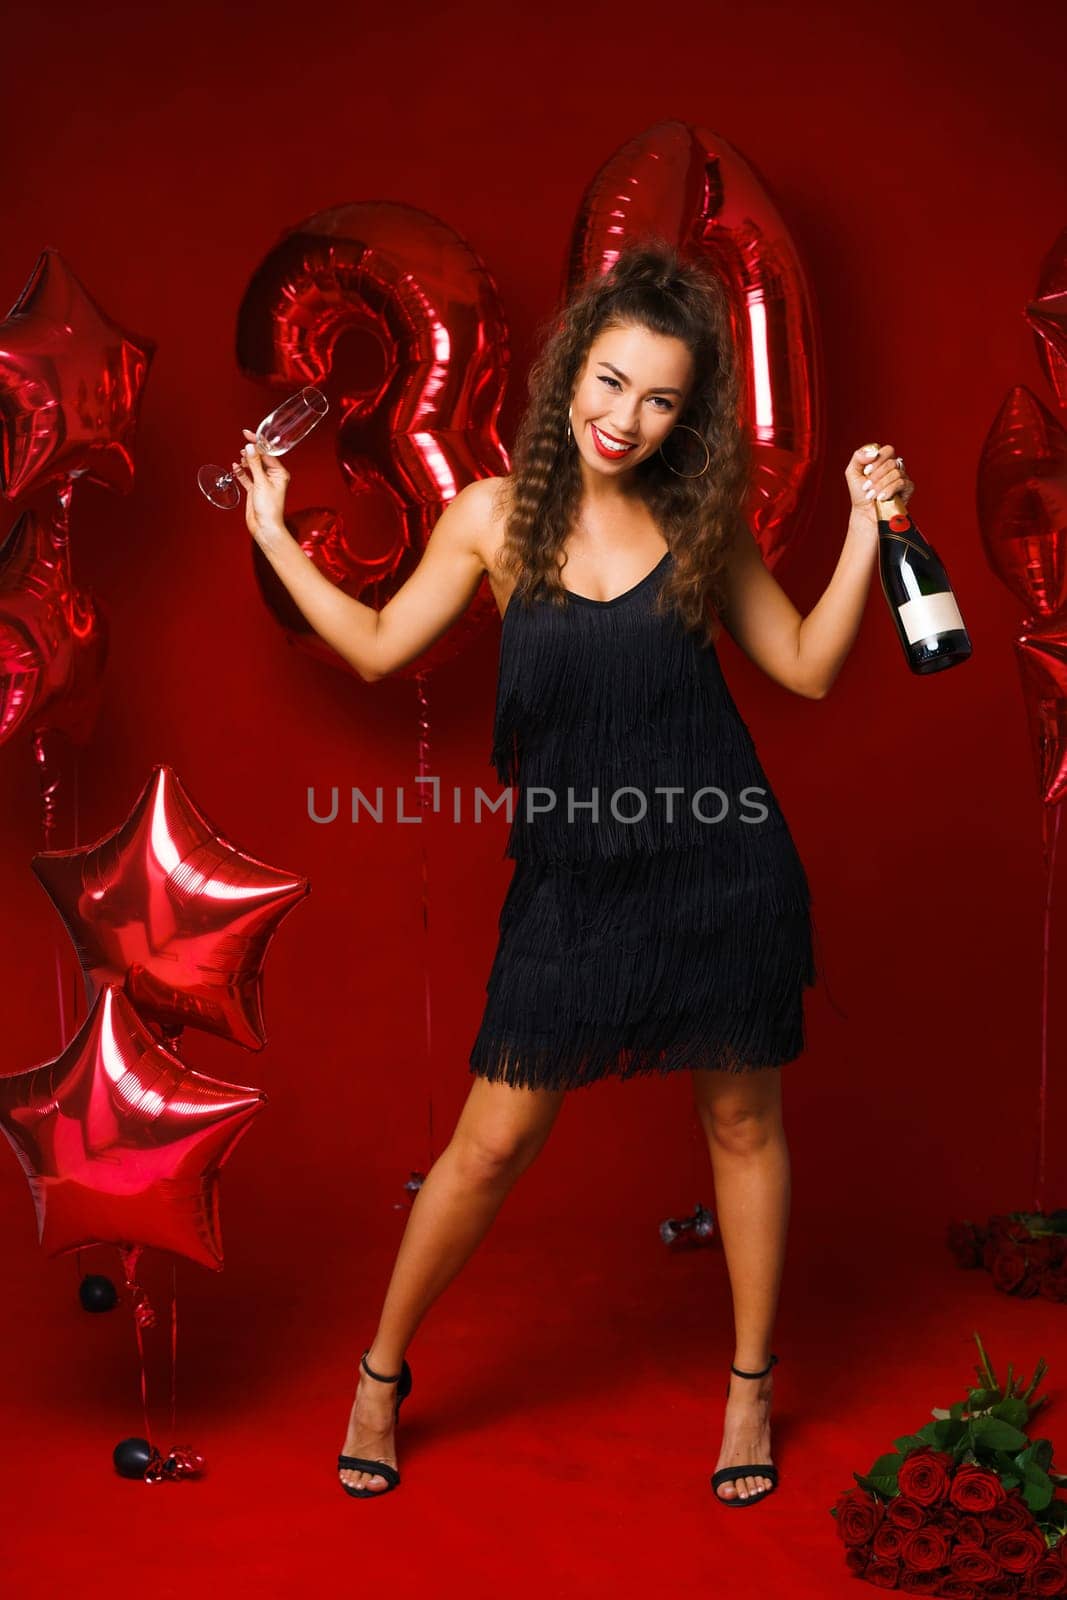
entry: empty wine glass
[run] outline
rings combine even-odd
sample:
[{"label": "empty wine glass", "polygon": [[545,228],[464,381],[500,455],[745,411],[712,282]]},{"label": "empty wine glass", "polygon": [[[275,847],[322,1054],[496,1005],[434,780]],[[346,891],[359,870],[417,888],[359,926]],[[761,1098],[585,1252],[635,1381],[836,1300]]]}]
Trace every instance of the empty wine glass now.
[{"label": "empty wine glass", "polygon": [[[280,457],[304,438],[328,412],[328,401],[320,389],[308,386],[284,401],[260,422],[256,431],[256,442],[262,453]],[[197,479],[199,487],[212,504],[222,509],[234,509],[241,503],[241,491],[231,472],[214,463],[199,468]]]}]

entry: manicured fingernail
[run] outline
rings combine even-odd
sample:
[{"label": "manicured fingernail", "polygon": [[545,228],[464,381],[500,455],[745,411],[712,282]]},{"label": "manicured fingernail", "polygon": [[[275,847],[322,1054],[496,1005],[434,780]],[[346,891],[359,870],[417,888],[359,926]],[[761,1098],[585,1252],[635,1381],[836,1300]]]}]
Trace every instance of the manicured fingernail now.
[{"label": "manicured fingernail", "polygon": [[873,485],[869,485],[865,491],[865,498],[873,498],[875,491]]},{"label": "manicured fingernail", "polygon": [[250,442],[245,446],[245,453],[250,456],[255,455],[255,447],[254,443]]},{"label": "manicured fingernail", "polygon": [[864,453],[870,456],[878,455],[877,447],[871,446],[865,448]]}]

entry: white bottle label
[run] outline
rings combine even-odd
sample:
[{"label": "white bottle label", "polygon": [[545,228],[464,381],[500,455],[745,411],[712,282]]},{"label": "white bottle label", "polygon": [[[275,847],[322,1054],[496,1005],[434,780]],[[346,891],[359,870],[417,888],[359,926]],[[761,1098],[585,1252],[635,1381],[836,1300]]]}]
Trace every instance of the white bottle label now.
[{"label": "white bottle label", "polygon": [[964,623],[953,593],[949,590],[912,599],[899,606],[898,611],[908,642],[912,643],[945,632],[964,629]]}]

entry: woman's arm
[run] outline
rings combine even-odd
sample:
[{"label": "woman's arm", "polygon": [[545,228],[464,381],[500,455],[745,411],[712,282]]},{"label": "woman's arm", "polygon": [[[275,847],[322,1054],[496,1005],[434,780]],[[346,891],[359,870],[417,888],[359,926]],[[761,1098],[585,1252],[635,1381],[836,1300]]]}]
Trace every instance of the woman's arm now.
[{"label": "woman's arm", "polygon": [[417,567],[380,612],[346,594],[318,569],[284,525],[284,500],[290,476],[279,459],[255,452],[242,458],[243,472],[235,462],[236,475],[247,492],[246,519],[249,530],[310,625],[365,681],[374,682],[417,658],[460,617],[475,596],[486,569],[482,553],[489,548],[489,523],[493,514],[499,477],[474,481],[461,490],[439,516]]},{"label": "woman's arm", "polygon": [[746,524],[737,532],[727,572],[727,602],[720,616],[730,635],[753,661],[781,686],[811,699],[825,698],[847,656],[857,634],[878,552],[877,520],[872,499],[897,494],[905,502],[915,486],[897,467],[892,445],[885,445],[872,457],[867,446],[855,452],[845,473],[853,502],[845,541],[831,580],[811,612],[803,617],[766,567],[756,539]]}]

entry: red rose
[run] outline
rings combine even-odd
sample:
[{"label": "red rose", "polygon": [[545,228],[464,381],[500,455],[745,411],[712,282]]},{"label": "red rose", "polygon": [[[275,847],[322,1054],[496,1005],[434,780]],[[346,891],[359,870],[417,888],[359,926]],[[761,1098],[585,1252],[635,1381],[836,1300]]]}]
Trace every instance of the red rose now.
[{"label": "red rose", "polygon": [[926,1445],[909,1452],[898,1471],[898,1486],[901,1493],[923,1506],[931,1505],[943,1499],[949,1487],[949,1469],[952,1459],[951,1455],[943,1451],[935,1451]]},{"label": "red rose", "polygon": [[1039,1291],[1039,1277],[1028,1272],[1026,1275],[1012,1292],[1018,1297],[1024,1299],[1035,1297]]},{"label": "red rose", "polygon": [[867,1491],[857,1489],[844,1490],[839,1496],[835,1505],[837,1534],[846,1545],[860,1545],[871,1539],[881,1522],[883,1514],[880,1504],[873,1499]]},{"label": "red rose", "polygon": [[952,1597],[956,1600],[979,1600],[985,1591],[977,1585],[965,1579],[949,1575],[942,1579],[936,1591],[938,1596]]},{"label": "red rose", "polygon": [[1034,1596],[1056,1596],[1067,1593],[1067,1569],[1059,1555],[1059,1546],[1056,1552],[1048,1552],[1030,1571],[1027,1575],[1022,1593]]},{"label": "red rose", "polygon": [[1032,1513],[1017,1488],[1007,1493],[1003,1501],[983,1515],[987,1541],[999,1534],[1014,1531],[1020,1528],[1034,1526],[1035,1520]]},{"label": "red rose", "polygon": [[958,1546],[965,1547],[982,1547],[986,1541],[986,1532],[983,1519],[968,1513],[960,1513],[957,1524],[955,1539]]},{"label": "red rose", "polygon": [[[951,1540],[955,1540],[957,1527],[961,1513],[946,1502],[932,1508],[927,1518],[927,1525],[933,1525],[942,1529]],[[998,1529],[998,1531],[1009,1531],[1006,1529]]]},{"label": "red rose", "polygon": [[952,1575],[977,1583],[999,1576],[999,1569],[987,1550],[974,1545],[964,1546],[957,1545],[952,1551],[950,1557],[950,1567]]},{"label": "red rose", "polygon": [[1030,1240],[1026,1247],[1026,1253],[1031,1267],[1044,1269],[1055,1264],[1056,1260],[1056,1242],[1052,1235],[1045,1235]]},{"label": "red rose", "polygon": [[862,1575],[865,1580],[876,1586],[886,1588],[896,1588],[900,1569],[898,1563],[878,1560],[871,1560],[864,1569]]},{"label": "red rose", "polygon": [[1067,1266],[1058,1266],[1048,1270],[1042,1274],[1039,1283],[1039,1291],[1041,1296],[1055,1302],[1062,1303],[1067,1301]]},{"label": "red rose", "polygon": [[900,1572],[899,1588],[902,1592],[913,1594],[936,1595],[941,1578],[939,1574],[933,1574],[910,1570],[905,1568]]},{"label": "red rose", "polygon": [[949,1500],[962,1511],[979,1514],[990,1511],[994,1506],[1003,1502],[1006,1497],[1006,1491],[998,1476],[987,1468],[971,1463],[964,1463],[956,1470],[949,1489]]},{"label": "red rose", "polygon": [[872,1548],[872,1555],[882,1560],[893,1561],[899,1560],[904,1530],[884,1519],[873,1539]]},{"label": "red rose", "polygon": [[924,1508],[903,1494],[898,1494],[889,1501],[885,1509],[885,1515],[887,1520],[905,1529],[915,1529],[923,1525],[925,1518]]},{"label": "red rose", "polygon": [[1000,1243],[993,1256],[991,1269],[995,1285],[999,1290],[1009,1293],[1016,1291],[1025,1279],[1027,1265],[1025,1253],[1020,1246],[1010,1243]]},{"label": "red rose", "polygon": [[905,1534],[902,1546],[902,1558],[906,1566],[912,1570],[929,1571],[947,1563],[950,1542],[944,1532],[935,1526],[926,1526],[913,1532]]},{"label": "red rose", "polygon": [[852,1546],[846,1547],[845,1557],[846,1567],[851,1572],[861,1576],[870,1558],[870,1547],[866,1546]]},{"label": "red rose", "polygon": [[1040,1531],[1034,1526],[999,1535],[991,1541],[989,1547],[990,1553],[1003,1572],[1014,1573],[1028,1572],[1045,1555],[1047,1547]]},{"label": "red rose", "polygon": [[1021,1592],[1015,1580],[999,1576],[983,1585],[982,1594],[989,1600],[1009,1600]]}]

